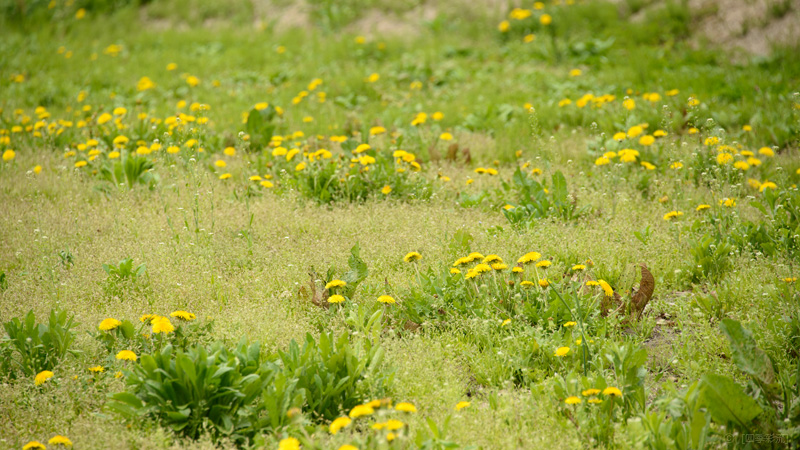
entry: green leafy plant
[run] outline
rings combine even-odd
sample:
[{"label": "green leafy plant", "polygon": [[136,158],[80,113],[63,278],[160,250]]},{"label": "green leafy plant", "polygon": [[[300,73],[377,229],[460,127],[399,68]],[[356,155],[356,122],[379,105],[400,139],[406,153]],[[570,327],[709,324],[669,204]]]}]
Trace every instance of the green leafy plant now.
[{"label": "green leafy plant", "polygon": [[419,449],[432,450],[439,450],[453,448],[459,448],[458,444],[448,439],[448,432],[452,416],[448,415],[444,420],[441,425],[437,425],[435,421],[430,418],[426,418],[427,429],[421,429],[417,434],[415,442]]},{"label": "green leafy plant", "polygon": [[139,362],[126,377],[127,390],[111,396],[107,408],[128,419],[151,418],[180,434],[195,439],[207,430],[213,438],[227,437],[241,443],[255,432],[253,419],[257,416],[255,405],[269,381],[270,373],[261,369],[260,343],[256,342],[248,346],[243,340],[232,352],[218,343],[208,348],[201,346],[191,347],[186,351],[178,350],[170,345],[151,355],[142,355]]},{"label": "green leafy plant", "polygon": [[267,162],[284,186],[296,188],[301,195],[321,203],[340,202],[362,202],[371,197],[427,200],[433,193],[433,184],[419,173],[421,167],[414,154],[400,150],[393,150],[371,148],[364,150],[358,148],[359,143],[353,140],[349,140],[341,144],[344,153],[335,154],[324,149],[309,152],[301,159],[290,154],[274,156]]},{"label": "green leafy plant", "polygon": [[635,420],[628,421],[630,435],[642,435],[642,442],[649,448],[655,450],[689,450],[705,448],[713,441],[712,434],[711,417],[707,410],[699,400],[698,382],[695,382],[682,391],[677,391],[675,387],[670,384],[665,384],[666,394],[654,401],[654,407],[652,411],[644,412]]},{"label": "green leafy plant", "polygon": [[274,120],[276,116],[276,110],[271,104],[267,108],[261,109],[252,109],[248,115],[245,128],[250,137],[250,141],[251,149],[255,150],[259,150],[265,147],[269,142],[275,130]]},{"label": "green leafy plant", "polygon": [[74,257],[69,248],[65,248],[65,249],[58,252],[58,255],[63,268],[68,269],[74,266]]},{"label": "green leafy plant", "polygon": [[708,409],[715,422],[725,425],[732,426],[745,430],[750,429],[751,423],[762,411],[757,402],[747,395],[743,388],[728,377],[709,373],[702,377],[699,384],[700,394],[700,400]]},{"label": "green leafy plant", "polygon": [[800,246],[800,191],[793,189],[780,190],[774,189],[765,189],[762,196],[758,199],[751,202],[750,205],[759,210],[768,220],[761,224],[750,224],[751,228],[762,225],[770,242],[753,242],[753,246],[763,250],[768,254],[773,254],[777,251],[781,251],[789,258],[797,257]]},{"label": "green leafy plant", "polygon": [[[551,176],[552,186],[548,191],[544,186],[517,168],[512,178],[513,187],[516,191],[516,201],[507,202],[513,207],[503,211],[507,219],[514,225],[528,224],[533,220],[554,217],[564,220],[575,220],[586,212],[587,207],[578,208],[576,200],[569,197],[566,179],[559,170]],[[507,186],[507,190],[512,187]]]},{"label": "green leafy plant", "polygon": [[316,419],[334,420],[341,412],[350,409],[371,397],[383,395],[393,380],[393,374],[381,370],[385,351],[368,339],[358,340],[355,344],[350,343],[347,334],[343,334],[337,338],[331,333],[323,333],[317,342],[309,333],[301,347],[295,340],[291,342],[286,352],[279,351],[279,363],[285,376],[297,379],[297,389],[304,392],[305,403],[304,408]]},{"label": "green leafy plant", "polygon": [[127,258],[120,261],[116,264],[112,263],[102,265],[103,270],[108,274],[109,278],[113,278],[119,280],[135,280],[146,272],[146,267],[145,263],[140,264],[134,268],[132,258]]},{"label": "green leafy plant", "polygon": [[292,423],[291,409],[299,408],[308,412],[314,421],[331,420],[369,398],[385,394],[393,379],[393,373],[383,367],[384,349],[365,338],[351,344],[346,333],[335,339],[332,334],[323,334],[317,342],[309,334],[301,348],[293,339],[287,351],[263,358],[258,341],[249,345],[243,337],[235,349],[229,350],[219,343],[208,346],[192,346],[184,351],[170,344],[141,357],[126,376],[126,391],[112,395],[107,409],[129,420],[152,419],[180,434],[195,439],[208,432],[214,440],[225,437],[241,445],[249,442],[257,433],[280,430]]},{"label": "green leafy plant", "polygon": [[158,175],[152,171],[154,165],[152,161],[144,156],[130,155],[126,155],[119,159],[106,162],[99,170],[98,175],[102,180],[106,181],[119,188],[132,189],[140,184],[145,185],[152,190],[159,181]]},{"label": "green leafy plant", "polygon": [[690,253],[693,259],[687,266],[686,269],[690,282],[694,283],[706,280],[714,282],[719,280],[726,274],[729,269],[731,264],[730,255],[733,250],[733,246],[726,241],[707,233],[695,240],[690,240]]},{"label": "green leafy plant", "polygon": [[75,350],[70,349],[75,339],[75,333],[71,330],[76,327],[72,317],[68,317],[67,311],[50,310],[49,320],[47,324],[38,324],[32,310],[22,320],[16,317],[3,324],[4,329],[7,335],[0,344],[0,353],[4,354],[8,359],[4,358],[3,367],[5,375],[13,376],[17,370],[27,377],[33,376],[44,370],[51,370],[55,367],[69,354],[76,354]]}]

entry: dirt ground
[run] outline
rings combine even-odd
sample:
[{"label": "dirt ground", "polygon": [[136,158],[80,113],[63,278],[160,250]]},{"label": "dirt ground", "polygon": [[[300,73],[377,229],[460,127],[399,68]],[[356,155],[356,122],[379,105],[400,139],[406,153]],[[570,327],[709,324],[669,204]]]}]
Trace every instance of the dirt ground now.
[{"label": "dirt ground", "polygon": [[[695,45],[713,45],[732,50],[739,50],[756,55],[769,55],[774,45],[797,45],[800,41],[800,0],[672,0],[686,1],[693,12],[696,33],[692,40]],[[425,23],[434,20],[441,12],[458,10],[461,17],[471,20],[501,19],[510,8],[518,3],[525,7],[525,2],[502,0],[412,0],[404,2],[404,8],[395,8],[391,11],[374,8],[363,12],[357,20],[344,30],[368,36],[407,35],[420,32]],[[250,0],[256,28],[273,27],[279,31],[295,28],[312,27],[313,0]],[[667,0],[651,0],[633,16],[631,20],[643,20],[650,9],[663,7]],[[629,0],[608,0],[618,4],[620,8],[628,8]],[[153,26],[159,26],[158,20],[152,20]]]},{"label": "dirt ground", "polygon": [[712,43],[727,48],[740,48],[752,54],[763,55],[769,54],[774,45],[797,45],[800,41],[800,0],[689,0],[690,6],[698,17],[698,31]]}]

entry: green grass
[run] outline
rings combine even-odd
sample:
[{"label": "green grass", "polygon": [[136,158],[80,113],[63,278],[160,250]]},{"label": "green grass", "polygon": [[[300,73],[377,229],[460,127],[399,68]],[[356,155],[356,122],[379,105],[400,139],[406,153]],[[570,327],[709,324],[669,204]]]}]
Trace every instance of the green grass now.
[{"label": "green grass", "polygon": [[[633,23],[625,10],[601,1],[544,7],[555,21],[546,29],[534,18],[513,22],[507,34],[496,29],[508,10],[460,10],[461,2],[442,2],[433,20],[402,19],[419,32],[413,35],[378,35],[354,27],[377,10],[394,19],[426,6],[411,1],[351,0],[309,5],[306,29],[257,26],[259,5],[248,2],[78,2],[49,9],[43,2],[21,17],[16,2],[0,2],[0,138],[0,154],[12,148],[16,156],[0,163],[0,318],[4,323],[33,309],[40,322],[54,307],[68,311],[78,324],[74,355],[66,356],[43,386],[2,365],[0,446],[14,448],[62,434],[78,448],[235,448],[238,443],[204,434],[194,442],[145,417],[128,423],[105,408],[109,396],[126,390],[122,364],[92,335],[105,317],[137,321],[141,315],[191,311],[212,333],[187,338],[192,344],[261,342],[264,359],[325,331],[349,334],[353,345],[371,338],[386,351],[382,369],[395,375],[387,396],[416,405],[393,445],[364,418],[334,436],[307,408],[283,430],[258,433],[241,448],[276,448],[285,437],[300,437],[305,448],[336,448],[351,441],[361,448],[441,448],[445,440],[466,448],[688,448],[657,445],[657,433],[643,425],[652,414],[670,412],[662,422],[675,427],[693,423],[678,392],[711,373],[730,377],[754,395],[765,383],[743,371],[719,325],[724,318],[747,325],[779,376],[771,388],[788,394],[797,381],[800,322],[796,285],[782,280],[797,276],[797,217],[783,212],[798,209],[800,102],[794,93],[800,70],[792,49],[776,49],[770,57],[734,63],[722,49],[691,47],[692,13],[675,1]],[[500,255],[510,266],[531,250],[554,263],[547,269],[524,268],[527,279],[549,278],[552,288],[533,288],[524,303],[511,300],[523,291],[483,274],[475,284],[447,274],[454,260],[471,252]],[[569,199],[585,212],[574,220],[557,215],[511,224],[502,207],[526,207],[512,176],[518,169],[552,192],[554,172],[565,174]],[[292,135],[282,145],[331,150],[333,157],[295,171],[303,151],[290,162],[249,144],[243,117],[260,101],[284,110],[272,123],[278,135]],[[699,409],[711,447],[722,448],[726,432],[790,435],[799,418],[778,416],[762,397],[759,419],[727,428],[712,404]],[[642,262],[653,272],[656,290],[640,321],[599,313],[600,291],[578,285],[603,278],[626,302],[639,283]],[[158,140],[163,148],[145,156],[154,166],[141,184],[118,187],[100,176],[119,133],[131,138],[122,158]],[[324,310],[310,301],[310,279],[319,293],[325,280],[344,277],[353,245],[358,244],[370,274],[344,303]],[[597,385],[626,389],[611,416],[564,404],[565,397]],[[644,122],[667,133],[650,147],[631,137],[617,143],[611,136]],[[358,190],[357,201],[300,188],[323,178],[327,167],[342,190]],[[141,275],[118,282],[102,266],[129,258],[147,268]],[[629,148],[641,152],[634,163],[594,164],[606,152]],[[761,163],[744,172],[715,162],[720,151],[744,162],[751,150]],[[647,352],[645,362],[621,367],[611,362],[622,346]],[[377,162],[366,172],[348,151],[368,140]],[[95,125],[98,115],[125,106],[124,129]],[[363,336],[360,312],[383,311],[377,336]],[[210,119],[169,129],[161,121],[178,112]],[[36,107],[46,107],[41,137],[11,128],[36,124]],[[772,190],[783,203],[772,220],[750,202],[773,202]],[[727,246],[732,250],[712,257],[705,273],[692,255]],[[395,161],[390,153],[401,148],[415,155],[421,171]],[[616,96],[604,105],[577,107],[578,99],[585,94]],[[565,326],[577,303],[588,309],[575,331]],[[469,149],[470,160],[446,158],[450,144]],[[621,406],[637,392],[633,374],[641,374],[642,404]],[[92,137],[100,140],[97,159],[77,146]],[[440,441],[421,445],[448,419],[451,425]],[[247,180],[252,175],[271,175],[272,189]],[[146,75],[157,87],[138,93],[136,84]],[[761,191],[747,185],[750,178],[777,186]],[[398,304],[382,307],[374,299],[391,294]],[[410,126],[419,111],[429,114],[426,124]],[[117,57],[103,53],[111,43],[123,46]],[[275,11],[288,13],[292,2],[275,1]],[[424,257],[417,263],[402,262],[414,250]],[[388,133],[369,137],[369,127],[381,125]],[[336,134],[350,137],[342,146],[326,139]],[[197,139],[202,154],[184,146],[188,139]],[[731,148],[703,144],[712,135]],[[193,102],[210,105],[208,112],[189,110]],[[591,345],[574,344],[582,328]],[[562,346],[572,347],[566,358],[552,356]],[[183,75],[199,77],[199,86],[189,87]],[[497,175],[476,174],[477,167],[497,169]],[[577,263],[589,266],[583,275],[569,269]],[[292,100],[304,89],[312,92],[296,105]],[[662,97],[652,103],[641,96],[652,91]],[[626,96],[635,99],[636,109],[622,107]],[[86,18],[74,19],[78,7],[87,7]],[[99,365],[107,371],[93,376],[87,368]],[[761,147],[774,148],[774,157],[757,153]],[[676,220],[663,219],[672,210],[684,213]],[[733,209],[719,203],[728,197],[737,200]],[[592,351],[587,363],[580,358],[584,346]],[[375,84],[364,80],[373,72],[381,75]],[[695,244],[710,235],[712,247]]]}]

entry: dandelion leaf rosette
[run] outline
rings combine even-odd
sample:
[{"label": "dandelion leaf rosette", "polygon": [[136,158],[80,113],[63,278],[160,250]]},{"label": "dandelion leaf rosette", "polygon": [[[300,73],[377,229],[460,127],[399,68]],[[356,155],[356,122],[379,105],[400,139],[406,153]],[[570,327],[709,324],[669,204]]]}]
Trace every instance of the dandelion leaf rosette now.
[{"label": "dandelion leaf rosette", "polygon": [[733,360],[738,368],[764,385],[769,386],[775,382],[775,372],[771,361],[766,353],[756,345],[756,342],[751,332],[737,321],[729,319],[723,319],[720,328],[729,341]]},{"label": "dandelion leaf rosette", "polygon": [[247,117],[246,130],[250,137],[250,141],[253,148],[258,149],[268,144],[272,136],[275,129],[273,122],[276,111],[271,105],[266,108],[261,110],[255,109],[251,110]]}]

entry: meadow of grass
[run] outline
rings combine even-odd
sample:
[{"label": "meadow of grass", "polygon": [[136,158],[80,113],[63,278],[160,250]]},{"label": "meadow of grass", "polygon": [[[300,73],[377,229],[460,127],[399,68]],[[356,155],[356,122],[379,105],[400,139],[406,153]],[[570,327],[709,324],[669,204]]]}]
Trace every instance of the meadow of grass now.
[{"label": "meadow of grass", "polygon": [[777,47],[767,56],[751,57],[729,49],[696,44],[693,13],[683,1],[643,9],[637,1],[439,2],[364,0],[300,2],[196,1],[0,1],[0,203],[0,448],[227,448],[333,449],[448,448],[795,448],[800,438],[800,296],[796,284],[800,231],[800,106],[798,49]]}]

